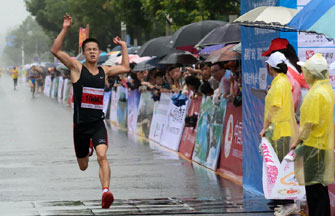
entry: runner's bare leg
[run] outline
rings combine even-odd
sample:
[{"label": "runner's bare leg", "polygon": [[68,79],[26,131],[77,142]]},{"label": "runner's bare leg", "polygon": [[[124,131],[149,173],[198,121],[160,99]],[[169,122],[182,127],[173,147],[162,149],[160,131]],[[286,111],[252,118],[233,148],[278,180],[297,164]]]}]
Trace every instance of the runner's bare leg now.
[{"label": "runner's bare leg", "polygon": [[104,144],[99,144],[101,145],[97,145],[95,150],[96,150],[97,159],[99,164],[99,175],[102,187],[103,188],[109,188],[110,184],[110,178],[111,172],[109,162],[108,162],[106,154],[108,146]]},{"label": "runner's bare leg", "polygon": [[88,166],[89,156],[88,156],[84,158],[77,158],[77,160],[80,170],[84,171],[86,170]]}]

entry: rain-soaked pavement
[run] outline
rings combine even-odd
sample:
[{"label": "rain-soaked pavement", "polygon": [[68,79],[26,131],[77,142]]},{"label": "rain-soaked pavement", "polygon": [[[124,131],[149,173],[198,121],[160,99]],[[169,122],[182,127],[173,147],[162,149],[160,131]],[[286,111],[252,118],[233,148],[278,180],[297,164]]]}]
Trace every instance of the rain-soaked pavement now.
[{"label": "rain-soaked pavement", "polygon": [[116,199],[110,209],[100,209],[101,193],[100,183],[98,177],[98,166],[95,155],[90,158],[89,168],[84,172],[79,170],[74,154],[72,132],[72,112],[69,107],[39,93],[33,100],[27,84],[19,80],[18,87],[14,92],[12,80],[9,76],[3,74],[0,80],[0,205],[0,216],[37,215],[191,215],[273,215],[272,211],[266,205],[267,201],[261,196],[253,195],[243,191],[242,187],[222,178],[211,171],[197,164],[182,159],[174,152],[168,150],[156,144],[141,140],[136,137],[109,127],[109,144],[108,157],[111,167],[111,189]]}]

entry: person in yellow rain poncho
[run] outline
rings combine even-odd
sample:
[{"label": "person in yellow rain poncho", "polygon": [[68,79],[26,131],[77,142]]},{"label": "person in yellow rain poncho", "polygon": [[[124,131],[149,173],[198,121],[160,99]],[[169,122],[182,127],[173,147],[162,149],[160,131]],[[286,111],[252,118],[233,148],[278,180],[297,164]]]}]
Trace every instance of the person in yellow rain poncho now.
[{"label": "person in yellow rain poncho", "polygon": [[287,71],[286,58],[281,52],[276,52],[270,55],[267,61],[269,74],[274,77],[269,90],[265,99],[265,103],[264,124],[263,128],[260,134],[261,137],[266,136],[272,144],[280,162],[282,161],[289,151],[290,144],[296,142],[296,121],[294,115],[294,107],[293,102],[292,87],[286,75]]},{"label": "person in yellow rain poncho", "polygon": [[[295,142],[297,138],[297,127],[295,118],[293,98],[292,90],[292,86],[286,74],[288,70],[286,56],[279,52],[275,52],[270,55],[268,60],[266,61],[269,74],[274,77],[269,90],[265,99],[264,125],[260,133],[260,137],[266,136],[272,145],[276,154],[281,163],[283,159],[289,152],[290,144]],[[288,215],[291,213],[298,213],[300,210],[299,206],[292,200],[273,200],[267,204],[277,206],[275,209],[275,216],[280,215]]]},{"label": "person in yellow rain poncho", "polygon": [[305,186],[306,190],[307,202],[310,216],[319,215],[317,216],[330,215],[330,202],[327,185],[334,182],[334,125],[333,121],[334,101],[334,94],[330,83],[329,76],[328,65],[325,59],[321,54],[317,53],[305,62],[298,62],[302,67],[305,78],[310,87],[310,89],[303,101],[300,111],[301,111],[299,135],[299,139],[289,148],[295,149],[295,172],[298,183]]}]

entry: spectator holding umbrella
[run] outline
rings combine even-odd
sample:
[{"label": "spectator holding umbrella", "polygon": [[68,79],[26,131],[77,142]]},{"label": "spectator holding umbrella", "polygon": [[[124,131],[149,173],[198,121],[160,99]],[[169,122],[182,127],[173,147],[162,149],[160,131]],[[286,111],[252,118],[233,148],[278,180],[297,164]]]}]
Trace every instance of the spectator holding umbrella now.
[{"label": "spectator holding umbrella", "polygon": [[297,141],[291,145],[290,149],[295,149],[295,171],[297,179],[300,185],[305,185],[306,191],[307,202],[310,216],[330,216],[330,202],[327,185],[334,182],[334,125],[333,121],[334,103],[334,94],[330,83],[329,76],[328,65],[326,60],[321,54],[317,53],[305,62],[298,62],[302,67],[303,72],[310,89],[304,99],[300,109],[300,122],[299,137]]}]

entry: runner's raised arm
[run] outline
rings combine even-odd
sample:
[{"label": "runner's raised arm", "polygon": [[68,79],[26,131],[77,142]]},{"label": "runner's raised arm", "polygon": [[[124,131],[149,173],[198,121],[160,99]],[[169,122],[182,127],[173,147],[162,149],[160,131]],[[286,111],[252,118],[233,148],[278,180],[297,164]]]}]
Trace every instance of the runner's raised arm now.
[{"label": "runner's raised arm", "polygon": [[103,66],[104,71],[105,71],[107,76],[111,76],[129,72],[130,71],[129,60],[128,51],[126,42],[122,41],[118,36],[114,38],[113,37],[113,42],[116,44],[121,46],[122,50],[122,58],[121,65],[114,66],[110,67],[106,66]]},{"label": "runner's raised arm", "polygon": [[79,68],[80,62],[71,58],[66,52],[62,51],[62,45],[65,37],[67,33],[71,26],[72,21],[72,17],[68,14],[65,14],[64,19],[63,26],[61,31],[55,40],[51,49],[51,53],[56,57],[67,67],[68,67],[71,72],[76,71],[80,72],[79,71],[80,67]]}]

